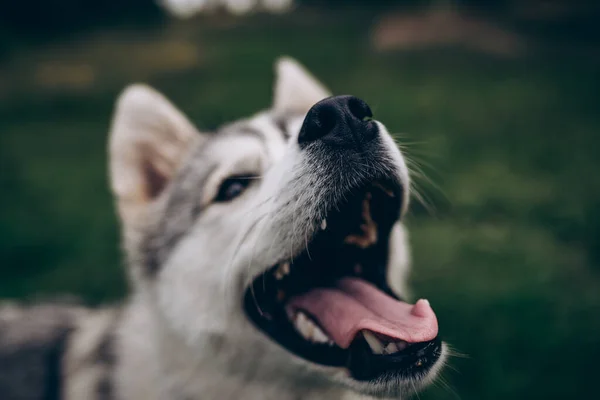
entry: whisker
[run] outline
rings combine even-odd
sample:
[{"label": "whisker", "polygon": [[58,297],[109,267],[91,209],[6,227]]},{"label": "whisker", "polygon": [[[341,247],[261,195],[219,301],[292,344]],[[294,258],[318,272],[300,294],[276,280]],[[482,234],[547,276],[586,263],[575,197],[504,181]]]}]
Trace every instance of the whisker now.
[{"label": "whisker", "polygon": [[447,346],[447,352],[446,354],[450,357],[459,358],[468,359],[472,358],[468,354],[461,352],[454,348],[449,346]]},{"label": "whisker", "polygon": [[[253,302],[259,312],[259,313],[263,318],[265,315],[260,306],[256,297],[254,289],[254,286],[251,282],[250,286],[251,294],[252,294]],[[264,272],[263,275],[263,282],[264,280]]]},{"label": "whisker", "polygon": [[441,374],[437,377],[436,382],[438,383],[447,391],[451,393],[456,399],[461,400],[460,396],[444,378]]},{"label": "whisker", "polygon": [[[233,281],[233,276],[234,272],[232,267],[244,242],[260,222],[269,215],[269,213],[265,213],[258,217],[248,228],[243,234],[240,234],[240,238],[237,242],[236,246],[232,255],[225,269],[226,278],[223,282],[229,282]],[[228,290],[233,290],[234,288],[230,286],[226,286],[224,293],[226,297],[229,293]],[[248,281],[247,284],[252,282]]]},{"label": "whisker", "polygon": [[414,393],[416,396],[418,400],[421,400],[419,394],[419,393],[413,380],[411,379],[410,381],[412,386],[413,386]]}]

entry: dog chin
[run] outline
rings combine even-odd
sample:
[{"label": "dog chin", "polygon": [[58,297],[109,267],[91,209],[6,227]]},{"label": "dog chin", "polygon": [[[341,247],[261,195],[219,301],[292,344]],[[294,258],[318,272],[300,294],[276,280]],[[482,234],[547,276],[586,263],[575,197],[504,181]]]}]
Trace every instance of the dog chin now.
[{"label": "dog chin", "polygon": [[446,362],[447,354],[447,348],[446,344],[442,342],[441,347],[441,354],[437,362],[432,366],[430,370],[420,375],[410,377],[406,377],[399,373],[392,373],[384,375],[376,379],[366,382],[358,381],[350,377],[346,371],[338,371],[331,376],[336,383],[343,385],[351,390],[360,394],[377,398],[393,398],[404,399],[422,390],[434,382]]},{"label": "dog chin", "polygon": [[390,266],[391,247],[399,244],[391,241],[393,228],[401,213],[403,187],[394,179],[379,179],[370,181],[348,193],[344,200],[328,211],[325,218],[316,222],[315,233],[307,242],[304,250],[290,259],[285,257],[256,277],[246,289],[243,308],[251,322],[268,338],[289,352],[307,361],[314,370],[321,371],[361,393],[379,397],[400,395],[417,390],[436,374],[444,354],[444,347],[438,336],[437,319],[427,300],[420,300],[414,304],[405,303],[388,285],[387,278]]}]

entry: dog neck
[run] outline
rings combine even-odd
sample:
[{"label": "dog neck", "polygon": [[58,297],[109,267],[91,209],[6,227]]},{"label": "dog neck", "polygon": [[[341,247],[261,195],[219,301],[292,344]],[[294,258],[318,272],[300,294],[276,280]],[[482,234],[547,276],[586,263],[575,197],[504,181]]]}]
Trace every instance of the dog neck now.
[{"label": "dog neck", "polygon": [[328,399],[356,399],[354,395],[337,385],[306,371],[299,362],[290,361],[290,356],[269,342],[258,339],[259,335],[245,340],[235,336],[208,333],[200,336],[194,346],[190,346],[168,327],[153,306],[141,296],[137,296],[127,305],[118,334],[121,357],[118,364],[116,373],[118,398],[173,399],[231,399],[264,400],[309,399],[313,400]]}]

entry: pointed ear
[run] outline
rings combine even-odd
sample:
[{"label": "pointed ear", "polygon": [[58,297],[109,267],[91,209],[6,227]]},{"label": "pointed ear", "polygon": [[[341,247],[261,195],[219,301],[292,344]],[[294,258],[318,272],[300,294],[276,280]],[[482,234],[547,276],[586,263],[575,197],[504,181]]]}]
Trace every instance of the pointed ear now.
[{"label": "pointed ear", "polygon": [[111,186],[116,199],[120,216],[125,226],[131,226],[151,202],[161,194],[193,145],[203,138],[192,124],[163,96],[148,86],[137,84],[126,88],[118,99],[110,133],[109,147]]},{"label": "pointed ear", "polygon": [[289,112],[305,113],[317,102],[331,95],[329,91],[322,84],[294,59],[287,57],[283,57],[278,59],[275,66],[276,72],[276,77],[273,108],[278,111]]}]

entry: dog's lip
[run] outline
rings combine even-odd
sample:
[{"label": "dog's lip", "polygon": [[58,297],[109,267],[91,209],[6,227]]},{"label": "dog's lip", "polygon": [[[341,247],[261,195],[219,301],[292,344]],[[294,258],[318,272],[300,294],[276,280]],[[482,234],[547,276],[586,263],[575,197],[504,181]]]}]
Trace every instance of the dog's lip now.
[{"label": "dog's lip", "polygon": [[[396,299],[386,280],[389,257],[389,236],[393,226],[400,217],[403,199],[402,185],[390,180],[376,180],[359,189],[346,205],[337,207],[324,218],[315,220],[315,233],[308,245],[308,249],[290,259],[286,258],[255,279],[248,288],[244,297],[244,307],[251,321],[272,340],[298,356],[321,365],[349,368],[349,374],[359,380],[375,379],[382,370],[377,366],[362,369],[348,358],[366,358],[369,362],[397,370],[394,365],[404,368],[407,364],[403,360],[413,360],[414,364],[407,366],[415,370],[414,378],[422,377],[431,365],[422,360],[438,360],[432,353],[424,358],[420,356],[415,359],[412,354],[420,347],[408,342],[431,339],[436,342],[437,323],[426,337],[396,335],[393,329],[387,339],[395,342],[387,344],[394,351],[376,355],[365,338],[365,331],[355,332],[341,340],[328,333],[317,317],[301,307],[295,308],[286,306],[293,305],[295,296],[302,296],[319,287],[329,287],[344,276],[356,276],[377,288],[381,295]],[[365,211],[365,199],[376,204],[369,209],[376,231],[375,239],[364,232],[365,217],[353,222],[352,215],[362,215]],[[345,240],[349,236],[355,236],[351,241]],[[382,332],[373,333],[383,338]]]}]

